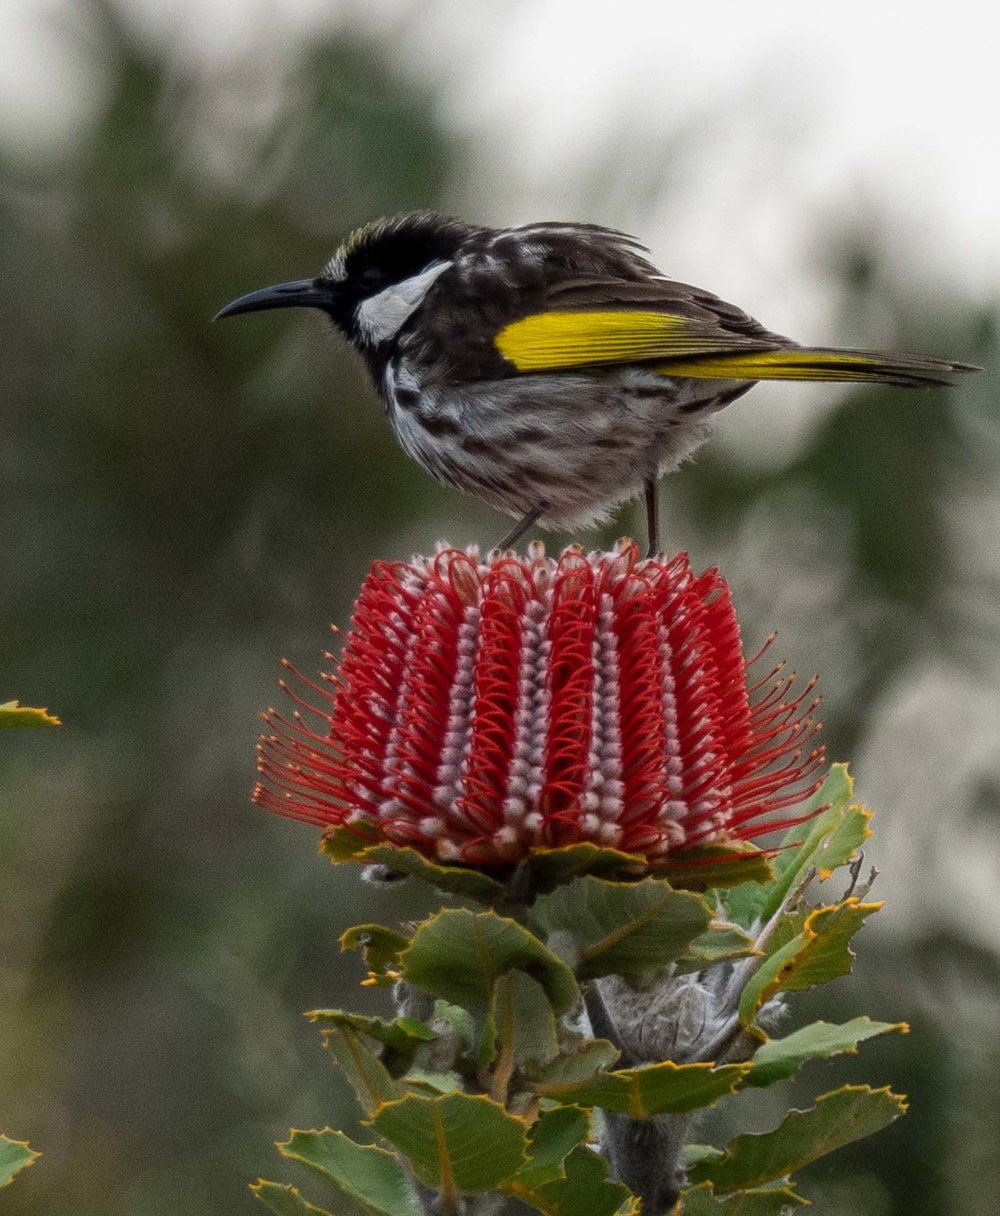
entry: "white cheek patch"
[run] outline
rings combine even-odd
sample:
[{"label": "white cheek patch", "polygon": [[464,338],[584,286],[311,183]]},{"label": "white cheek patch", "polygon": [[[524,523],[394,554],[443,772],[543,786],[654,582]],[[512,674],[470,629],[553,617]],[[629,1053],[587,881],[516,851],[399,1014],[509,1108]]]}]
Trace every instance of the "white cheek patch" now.
[{"label": "white cheek patch", "polygon": [[376,344],[390,340],[396,335],[406,321],[419,306],[436,279],[453,265],[450,260],[433,264],[419,274],[392,285],[358,305],[356,315],[359,332],[368,343]]}]

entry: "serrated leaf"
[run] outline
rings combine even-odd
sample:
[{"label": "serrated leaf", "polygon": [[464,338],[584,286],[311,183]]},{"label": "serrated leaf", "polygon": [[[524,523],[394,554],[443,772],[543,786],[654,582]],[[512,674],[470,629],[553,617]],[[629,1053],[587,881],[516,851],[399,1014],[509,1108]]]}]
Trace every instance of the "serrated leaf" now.
[{"label": "serrated leaf", "polygon": [[554,1058],[559,1050],[557,1022],[552,1006],[544,989],[533,979],[521,971],[509,971],[498,978],[493,990],[493,997],[485,1024],[479,1058],[481,1065],[494,1065],[494,1072],[509,1077],[515,1068],[526,1069],[530,1064],[535,1072]]},{"label": "serrated leaf", "polygon": [[566,1157],[564,1165],[564,1177],[532,1189],[515,1186],[505,1190],[550,1216],[639,1216],[639,1201],[623,1183],[609,1181],[607,1166],[603,1158],[581,1144]]},{"label": "serrated leaf", "polygon": [[838,904],[812,910],[805,918],[802,929],[766,959],[750,979],[741,994],[739,1012],[743,1024],[750,1027],[760,1007],[778,992],[784,990],[803,990],[849,973],[854,956],[849,947],[849,942],[868,916],[882,905],[877,903],[864,904],[852,897]]},{"label": "serrated leaf", "polygon": [[328,1024],[351,1029],[400,1052],[411,1051],[423,1044],[437,1039],[436,1033],[423,1022],[415,1018],[403,1016],[390,1020],[331,1009],[317,1009],[306,1012],[305,1016],[313,1023]]},{"label": "serrated leaf", "polygon": [[874,1090],[867,1086],[847,1086],[820,1097],[814,1107],[806,1111],[792,1111],[776,1130],[760,1135],[741,1135],[729,1143],[724,1157],[693,1166],[689,1171],[692,1182],[711,1182],[716,1194],[755,1188],[790,1177],[805,1165],[840,1147],[884,1128],[906,1110],[905,1100],[886,1088]]},{"label": "serrated leaf", "polygon": [[0,1188],[8,1185],[20,1170],[34,1164],[42,1154],[32,1149],[26,1141],[18,1141],[11,1139],[4,1135],[0,1135]]},{"label": "serrated leaf", "polygon": [[363,1109],[368,1113],[372,1112],[382,1103],[398,1098],[401,1093],[399,1086],[377,1055],[371,1050],[358,1033],[347,1026],[334,1026],[324,1034],[324,1046],[328,1050],[354,1090]]},{"label": "serrated leaf", "polygon": [[494,1189],[511,1178],[526,1163],[527,1126],[524,1121],[508,1113],[500,1104],[482,1096],[455,1093],[434,1098],[413,1095],[384,1105],[369,1122],[374,1129],[406,1155],[420,1181],[441,1191],[443,1208],[453,1207],[459,1194],[470,1194]]},{"label": "serrated leaf", "polygon": [[766,921],[779,909],[787,897],[814,867],[819,877],[827,877],[837,868],[849,862],[870,834],[868,827],[870,813],[859,807],[848,805],[854,789],[846,764],[832,765],[824,784],[805,804],[802,813],[809,814],[825,804],[830,804],[827,810],[808,821],[789,830],[774,858],[775,881],[768,884],[751,883],[729,892],[724,900],[728,917],[745,926]]},{"label": "serrated leaf", "polygon": [[293,1130],[288,1141],[278,1144],[278,1149],[286,1158],[302,1162],[373,1213],[383,1216],[423,1216],[424,1209],[416,1189],[400,1163],[393,1154],[376,1146],[360,1145],[341,1132],[326,1128],[320,1131],[305,1131]]},{"label": "serrated leaf", "polygon": [[722,841],[698,846],[671,856],[663,865],[656,868],[654,876],[666,879],[677,889],[701,892],[711,889],[723,889],[753,881],[766,884],[774,880],[774,870],[771,863],[772,851],[764,850],[748,841]]},{"label": "serrated leaf", "polygon": [[711,924],[708,930],[694,939],[676,962],[676,975],[703,969],[724,960],[733,960],[750,956],[755,953],[754,938],[737,925],[722,921]]},{"label": "serrated leaf", "polygon": [[532,1091],[558,1102],[601,1108],[608,1111],[623,1113],[634,1119],[642,1119],[665,1113],[681,1113],[712,1105],[716,1099],[735,1090],[749,1070],[750,1064],[732,1064],[715,1067],[709,1063],[676,1064],[670,1060],[658,1064],[600,1074],[589,1080],[573,1084],[556,1084],[549,1080],[530,1082]]},{"label": "serrated leaf", "polygon": [[278,1216],[332,1216],[328,1212],[307,1202],[301,1195],[297,1188],[260,1179],[258,1183],[250,1185],[249,1189],[267,1208]]},{"label": "serrated leaf", "polygon": [[398,977],[398,959],[412,939],[406,934],[376,923],[355,925],[346,930],[339,939],[338,943],[342,951],[361,949],[370,974],[367,983],[385,987],[392,985]]},{"label": "serrated leaf", "polygon": [[644,855],[627,853],[588,842],[578,843],[550,848],[536,848],[531,850],[530,857],[536,888],[543,890],[568,882],[575,877],[593,875],[619,879],[641,877],[648,872],[648,863]]},{"label": "serrated leaf", "polygon": [[566,1176],[564,1162],[567,1156],[589,1136],[590,1122],[587,1112],[574,1105],[543,1111],[530,1129],[528,1144],[528,1162],[516,1173],[506,1189],[510,1193],[533,1190]]},{"label": "serrated leaf", "polygon": [[719,1200],[714,1194],[711,1185],[706,1183],[682,1192],[682,1216],[782,1216],[786,1209],[805,1205],[807,1201],[798,1196],[787,1187],[746,1190]]},{"label": "serrated leaf", "polygon": [[603,1072],[619,1059],[621,1051],[607,1039],[584,1040],[577,1051],[565,1050],[539,1071],[534,1079],[540,1087],[557,1089],[571,1085],[576,1085],[592,1080],[598,1072]]},{"label": "serrated leaf", "polygon": [[419,1068],[414,1068],[409,1071],[402,1080],[408,1092],[421,1092],[427,1096],[457,1092],[463,1088],[464,1080],[456,1071],[432,1071]]},{"label": "serrated leaf", "polygon": [[[60,719],[43,708],[21,706],[17,699],[4,703],[0,703],[0,729],[11,728],[36,728],[61,725]],[[13,1141],[7,1143],[19,1143]]]},{"label": "serrated leaf", "polygon": [[447,1001],[464,1006],[484,1005],[491,999],[494,985],[500,976],[510,970],[521,970],[533,978],[543,987],[556,1012],[563,1012],[579,1000],[579,990],[571,970],[536,937],[517,922],[491,912],[473,913],[464,909],[444,909],[422,923],[399,960],[400,969],[408,982]]},{"label": "serrated leaf", "polygon": [[[502,900],[506,890],[504,884],[482,872],[470,867],[440,864],[430,860],[413,848],[396,846],[384,843],[375,843],[353,853],[348,859],[367,864],[380,864],[390,869],[429,882],[435,889],[490,905]],[[336,846],[332,844],[329,849],[325,840],[321,849],[335,860],[344,859],[335,855]]]},{"label": "serrated leaf", "polygon": [[379,836],[378,825],[360,818],[348,825],[344,824],[327,829],[320,840],[319,852],[335,863],[361,860],[365,850],[378,842]]},{"label": "serrated leaf", "polygon": [[675,891],[665,880],[649,878],[633,883],[618,883],[587,876],[538,899],[532,910],[533,919],[545,932],[550,943],[571,964],[580,980],[615,974],[640,982],[652,973],[676,960],[696,937],[705,932],[711,920],[711,912],[703,898],[692,893]]},{"label": "serrated leaf", "polygon": [[683,1191],[681,1195],[682,1204],[680,1210],[683,1216],[725,1216],[725,1210],[721,1201],[715,1197],[710,1184],[706,1183]]},{"label": "serrated leaf", "polygon": [[873,1021],[864,1015],[839,1025],[819,1021],[803,1028],[781,1039],[770,1040],[758,1049],[751,1062],[752,1068],[745,1083],[754,1086],[765,1086],[793,1076],[801,1065],[808,1060],[824,1058],[843,1053],[856,1053],[858,1044],[872,1037],[891,1032],[908,1033],[907,1023],[890,1024]]}]

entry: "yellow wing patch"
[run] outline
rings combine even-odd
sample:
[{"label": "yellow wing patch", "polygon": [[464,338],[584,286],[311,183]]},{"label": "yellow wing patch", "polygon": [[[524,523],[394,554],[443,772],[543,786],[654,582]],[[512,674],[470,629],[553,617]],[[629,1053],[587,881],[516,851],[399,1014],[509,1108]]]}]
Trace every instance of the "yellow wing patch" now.
[{"label": "yellow wing patch", "polygon": [[711,355],[739,349],[746,344],[737,338],[731,341],[717,335],[705,335],[686,318],[671,314],[624,309],[615,311],[553,311],[529,315],[504,327],[493,339],[500,354],[520,371],[538,371],[592,364],[633,362],[653,359]]}]

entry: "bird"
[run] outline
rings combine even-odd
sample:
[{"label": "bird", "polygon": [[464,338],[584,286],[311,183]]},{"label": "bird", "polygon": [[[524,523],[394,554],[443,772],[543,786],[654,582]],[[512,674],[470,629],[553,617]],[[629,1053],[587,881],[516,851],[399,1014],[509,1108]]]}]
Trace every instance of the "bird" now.
[{"label": "bird", "polygon": [[396,437],[406,453],[437,480],[474,495],[518,519],[496,547],[510,549],[535,525],[570,530],[602,523],[620,503],[644,494],[649,554],[659,551],[657,484],[660,474],[674,470],[708,439],[715,414],[761,381],[867,382],[914,388],[948,385],[950,375],[980,369],[932,356],[801,345],[764,327],[739,307],[660,272],[636,237],[592,223],[543,222],[493,229],[423,209],[372,221],[351,232],[316,277],[280,283],[242,295],[218,311],[216,319],[262,310],[295,307],[319,309],[362,356]]}]

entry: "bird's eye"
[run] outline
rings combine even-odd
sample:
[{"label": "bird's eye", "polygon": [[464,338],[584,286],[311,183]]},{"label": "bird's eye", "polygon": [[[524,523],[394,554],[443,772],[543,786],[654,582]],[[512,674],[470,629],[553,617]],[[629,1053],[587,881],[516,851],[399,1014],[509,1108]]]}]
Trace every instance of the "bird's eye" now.
[{"label": "bird's eye", "polygon": [[367,289],[376,287],[381,285],[384,277],[382,271],[377,267],[370,267],[364,269],[359,276],[359,285]]}]

